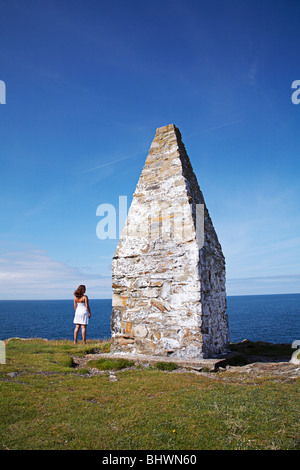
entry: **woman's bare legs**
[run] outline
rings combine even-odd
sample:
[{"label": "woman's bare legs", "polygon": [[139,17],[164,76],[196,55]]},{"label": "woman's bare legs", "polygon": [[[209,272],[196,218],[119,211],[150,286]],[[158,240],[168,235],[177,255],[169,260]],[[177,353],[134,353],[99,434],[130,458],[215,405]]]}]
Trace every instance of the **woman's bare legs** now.
[{"label": "woman's bare legs", "polygon": [[74,332],[74,342],[76,345],[80,328],[81,327],[82,338],[83,340],[83,344],[86,344],[86,325],[76,324]]},{"label": "woman's bare legs", "polygon": [[86,344],[86,325],[81,325],[81,330],[82,334],[83,344]]},{"label": "woman's bare legs", "polygon": [[80,328],[81,325],[80,324],[76,324],[74,331],[74,342],[76,345],[77,341],[78,335]]}]

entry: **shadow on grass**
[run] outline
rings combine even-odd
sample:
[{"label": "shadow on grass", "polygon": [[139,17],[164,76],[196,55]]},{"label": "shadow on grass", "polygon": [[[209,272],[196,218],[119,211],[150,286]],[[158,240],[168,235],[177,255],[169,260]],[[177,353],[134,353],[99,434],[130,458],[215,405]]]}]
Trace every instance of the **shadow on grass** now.
[{"label": "shadow on grass", "polygon": [[247,340],[245,340],[239,343],[230,343],[230,350],[236,354],[226,360],[227,364],[234,366],[240,366],[257,362],[289,362],[293,351],[290,344],[276,344],[260,341],[254,342]]}]

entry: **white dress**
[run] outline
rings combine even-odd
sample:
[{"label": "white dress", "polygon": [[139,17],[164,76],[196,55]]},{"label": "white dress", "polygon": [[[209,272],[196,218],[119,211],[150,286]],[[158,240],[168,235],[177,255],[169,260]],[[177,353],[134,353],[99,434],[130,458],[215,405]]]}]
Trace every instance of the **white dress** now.
[{"label": "white dress", "polygon": [[76,309],[74,318],[73,323],[77,324],[86,325],[88,324],[89,314],[89,313],[84,302],[77,302],[77,307]]}]

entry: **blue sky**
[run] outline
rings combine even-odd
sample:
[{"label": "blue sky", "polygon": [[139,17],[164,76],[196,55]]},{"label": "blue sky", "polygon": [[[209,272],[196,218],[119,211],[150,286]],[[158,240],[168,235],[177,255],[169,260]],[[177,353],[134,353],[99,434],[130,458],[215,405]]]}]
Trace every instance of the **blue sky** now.
[{"label": "blue sky", "polygon": [[118,209],[119,195],[127,196],[129,205],[157,127],[173,123],[179,128],[226,257],[228,295],[289,293],[300,292],[300,218],[299,143],[300,106],[292,103],[292,82],[300,79],[298,51],[300,38],[300,4],[298,0],[209,0],[112,1],[90,0],[0,0],[0,79],[6,83],[6,105],[0,105],[1,212],[0,279],[3,299],[51,299],[70,298],[78,284],[86,284],[90,298],[109,298],[111,294],[111,262],[118,240],[101,240],[96,236],[97,206],[111,203]]}]

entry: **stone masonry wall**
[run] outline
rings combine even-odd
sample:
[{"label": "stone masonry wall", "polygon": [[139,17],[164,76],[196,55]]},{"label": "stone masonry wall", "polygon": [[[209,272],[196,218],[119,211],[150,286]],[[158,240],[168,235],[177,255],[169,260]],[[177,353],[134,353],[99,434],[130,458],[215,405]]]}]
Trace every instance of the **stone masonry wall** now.
[{"label": "stone masonry wall", "polygon": [[228,324],[226,310],[225,271],[225,260],[195,175],[181,139],[180,131],[173,125],[158,128],[135,191],[125,226],[122,232],[112,264],[113,308],[111,320],[112,338],[112,352],[119,353],[145,354],[186,358],[206,358],[226,351],[228,347]]}]

